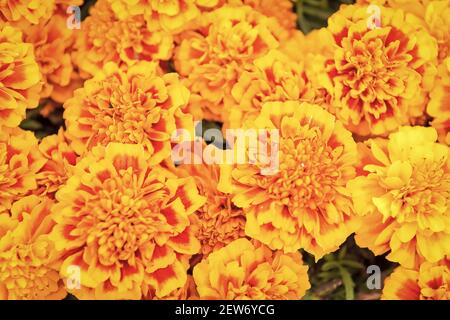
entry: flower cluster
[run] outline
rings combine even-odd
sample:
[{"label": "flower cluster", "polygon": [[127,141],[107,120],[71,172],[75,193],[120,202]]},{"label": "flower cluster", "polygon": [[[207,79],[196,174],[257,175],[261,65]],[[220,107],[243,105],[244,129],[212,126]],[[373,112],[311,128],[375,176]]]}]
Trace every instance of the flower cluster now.
[{"label": "flower cluster", "polygon": [[[97,0],[77,28],[69,26],[69,6],[82,5],[83,1],[0,1],[0,299],[62,299],[69,294],[79,299],[302,299],[311,287],[304,255],[312,255],[316,262],[338,249],[353,233],[357,245],[400,265],[386,278],[381,299],[450,299],[450,0],[425,1],[395,0],[356,1],[355,5],[343,5],[329,18],[327,27],[305,34],[295,28],[297,19],[291,0],[187,0],[153,1]],[[44,126],[59,112],[61,121],[52,133],[33,133],[31,114],[38,114]],[[221,128],[199,134],[197,124],[202,121],[221,123]],[[368,10],[370,2],[378,7],[380,16],[373,22]],[[184,152],[175,160],[175,150]]]}]

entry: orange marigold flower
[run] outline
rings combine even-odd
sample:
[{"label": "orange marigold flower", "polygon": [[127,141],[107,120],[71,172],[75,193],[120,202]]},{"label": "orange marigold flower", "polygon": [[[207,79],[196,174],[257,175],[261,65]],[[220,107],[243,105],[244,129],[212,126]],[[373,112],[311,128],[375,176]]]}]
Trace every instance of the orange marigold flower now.
[{"label": "orange marigold flower", "polygon": [[53,97],[57,97],[62,94],[55,91],[66,91],[71,81],[73,70],[72,62],[70,54],[71,47],[74,39],[74,35],[73,31],[66,27],[66,17],[61,14],[53,15],[51,19],[45,23],[33,26],[25,30],[25,41],[33,44],[36,57],[40,70],[44,84],[40,94],[41,98]]},{"label": "orange marigold flower", "polygon": [[[438,58],[441,61],[447,57],[450,53],[450,0],[369,0],[359,0],[356,2],[363,4],[369,4],[382,5],[393,8],[398,8],[402,10],[406,13],[413,13],[418,19],[409,16],[410,22],[425,27],[428,31],[437,41],[439,48]],[[374,13],[372,12],[368,12],[368,16]],[[380,14],[380,19],[384,19],[383,18]]]},{"label": "orange marigold flower", "polygon": [[327,61],[329,77],[333,84],[332,94],[337,116],[353,132],[363,136],[372,135],[385,135],[403,125],[412,123],[416,117],[422,116],[428,92],[431,88],[436,70],[437,45],[435,39],[424,29],[417,26],[412,16],[399,9],[380,7],[382,19],[380,28],[369,29],[367,6],[352,5],[343,7],[329,19],[328,29],[333,35],[336,48],[333,59]]},{"label": "orange marigold flower", "polygon": [[127,71],[123,71],[115,64],[111,62],[106,64],[102,72],[98,73],[95,77],[86,81],[83,88],[76,90],[73,97],[64,104],[64,119],[66,120],[67,134],[72,141],[72,147],[79,154],[99,144],[105,145],[109,142],[117,142],[142,144],[151,155],[151,163],[158,163],[169,156],[171,151],[170,135],[179,127],[193,128],[192,117],[182,112],[181,108],[187,104],[189,97],[189,91],[180,84],[177,74],[173,73],[157,77],[155,64],[142,61],[130,67]]},{"label": "orange marigold flower", "polygon": [[80,69],[84,78],[90,77],[101,71],[102,66],[107,62],[111,61],[121,65],[129,66],[134,64],[141,60],[150,61],[169,60],[172,54],[173,42],[172,36],[168,33],[160,30],[149,30],[151,22],[147,23],[142,15],[133,16],[123,21],[116,18],[107,0],[99,0],[92,8],[89,15],[82,23],[82,32],[77,32],[77,39],[75,44],[74,61]]},{"label": "orange marigold flower", "polygon": [[[417,16],[418,20],[411,19],[411,22],[426,28],[431,35],[437,40],[439,50],[438,55],[439,62],[443,60],[450,54],[450,0],[378,0],[373,3],[376,4],[382,4],[394,8],[399,8],[408,13],[411,13]],[[359,1],[363,3],[368,1]]]},{"label": "orange marigold flower", "polygon": [[381,299],[388,300],[450,300],[450,260],[447,259],[439,263],[424,262],[418,270],[407,269],[401,266],[395,269],[393,273],[385,280],[383,291]]},{"label": "orange marigold flower", "polygon": [[81,288],[71,292],[79,298],[115,299],[139,299],[153,289],[158,298],[164,297],[176,289],[184,286],[187,280],[188,258],[199,251],[200,245],[191,228],[190,215],[204,204],[205,199],[199,195],[193,178],[179,178],[160,166],[151,165],[148,154],[141,145],[111,143],[106,147],[98,146],[77,163],[75,173],[56,194],[57,203],[54,208],[56,226],[50,237],[55,241],[58,250],[64,250],[65,258],[61,268],[61,275],[68,277],[67,267],[73,265],[80,267]]},{"label": "orange marigold flower", "polygon": [[297,252],[286,254],[280,251],[273,252],[265,246],[258,243],[253,245],[248,239],[239,239],[232,242],[225,247],[212,253],[194,268],[193,275],[200,299],[224,299],[228,300],[257,299],[281,300],[288,299],[300,299],[310,287],[307,273],[308,267],[302,263],[301,254]]},{"label": "orange marigold flower", "polygon": [[55,0],[55,3],[60,6],[66,8],[69,6],[79,6],[83,5],[84,1],[85,0]]},{"label": "orange marigold flower", "polygon": [[38,148],[38,142],[32,132],[26,131],[17,128],[15,129],[3,129],[0,132],[0,213],[11,208],[11,204],[15,201],[27,195],[37,188],[36,177],[37,171],[44,165],[45,161],[39,153]]},{"label": "orange marigold flower", "polygon": [[36,62],[32,44],[22,42],[22,35],[21,31],[9,25],[0,22],[0,67],[2,71],[0,75],[0,126],[15,127],[25,118],[25,114],[26,108],[36,107],[39,101],[39,91],[41,90],[39,66]]},{"label": "orange marigold flower", "polygon": [[291,100],[308,101],[312,101],[314,96],[303,68],[303,63],[298,63],[291,61],[289,57],[276,50],[272,50],[254,61],[254,67],[249,70],[241,73],[237,82],[232,88],[231,93],[236,103],[230,107],[229,116],[227,120],[231,123],[231,127],[237,128],[242,126],[243,122],[254,119],[259,115],[262,106],[265,102],[272,101],[287,101]]},{"label": "orange marigold flower", "polygon": [[2,0],[0,3],[0,22],[8,21],[14,23],[18,25],[25,26],[31,24],[37,24],[46,20],[50,18],[55,8],[55,0],[32,0],[34,1],[26,0]]},{"label": "orange marigold flower", "polygon": [[63,299],[66,295],[63,282],[59,275],[58,255],[53,242],[49,239],[49,235],[54,225],[51,215],[51,209],[53,202],[47,198],[32,195],[22,198],[13,204],[9,215],[0,215],[0,300],[7,299],[40,299]]},{"label": "orange marigold flower", "polygon": [[[279,133],[279,150],[271,151],[279,160],[279,166],[269,174],[263,171],[268,167],[264,158],[254,159],[254,163],[238,164],[230,171],[231,184],[222,183],[223,190],[234,193],[232,201],[239,207],[243,207],[247,220],[245,230],[247,235],[267,245],[272,249],[281,249],[288,253],[303,248],[319,259],[325,254],[335,250],[353,231],[351,200],[345,188],[347,182],[354,177],[357,158],[357,148],[352,136],[334,116],[318,106],[296,101],[268,102],[264,104],[260,115],[256,120],[252,128],[274,130]],[[250,160],[252,151],[247,145],[245,150]],[[228,181],[224,176],[223,181]]]},{"label": "orange marigold flower", "polygon": [[401,127],[398,132],[391,134],[388,139],[375,139],[359,145],[362,157],[361,171],[362,175],[349,182],[348,187],[353,199],[355,211],[362,216],[362,226],[356,231],[356,242],[363,247],[367,247],[377,255],[389,252],[387,259],[396,262],[407,268],[415,268],[424,259],[431,262],[436,262],[444,258],[450,251],[450,167],[449,146],[436,143],[437,135],[435,128],[415,127]]},{"label": "orange marigold flower", "polygon": [[289,0],[230,0],[230,2],[236,1],[240,2],[242,1],[244,5],[248,5],[254,8],[258,11],[267,16],[276,18],[280,25],[286,29],[294,31],[296,29],[297,17],[293,9],[293,1]]},{"label": "orange marigold flower", "polygon": [[431,123],[433,127],[439,132],[439,138],[441,142],[450,145],[450,57],[447,57],[439,67],[437,80],[433,89],[430,94],[430,101],[427,107],[427,113],[435,119]]},{"label": "orange marigold flower", "polygon": [[195,222],[196,236],[202,245],[201,252],[203,255],[207,255],[214,251],[223,247],[236,239],[245,237],[244,227],[245,225],[245,217],[241,209],[233,205],[231,200],[231,196],[218,190],[218,186],[220,183],[220,170],[218,165],[196,164],[181,165],[177,169],[177,174],[181,176],[190,176],[195,179],[200,194],[206,197],[207,202],[195,212]]},{"label": "orange marigold flower", "polygon": [[39,144],[39,150],[46,162],[44,166],[38,171],[36,176],[38,187],[36,193],[45,195],[52,198],[62,185],[64,185],[70,175],[71,176],[78,159],[78,157],[71,147],[65,136],[63,129],[59,130],[58,134],[48,136],[42,139]]},{"label": "orange marigold flower", "polygon": [[247,6],[237,7],[225,6],[204,15],[200,21],[197,29],[183,33],[181,43],[176,50],[174,60],[176,70],[183,76],[187,77],[186,82],[192,93],[200,95],[206,102],[202,109],[207,109],[206,114],[215,115],[211,120],[223,121],[226,117],[222,107],[231,99],[231,90],[242,72],[251,68],[254,60],[264,55],[271,49],[277,48],[279,44],[281,28],[275,19],[268,18]]},{"label": "orange marigold flower", "polygon": [[[187,280],[184,286],[180,288],[174,290],[167,295],[161,298],[163,300],[191,300],[198,299],[198,295],[194,281],[192,275],[187,275]],[[143,300],[157,300],[161,299],[155,295],[155,289],[148,290],[147,295],[143,297]]]}]

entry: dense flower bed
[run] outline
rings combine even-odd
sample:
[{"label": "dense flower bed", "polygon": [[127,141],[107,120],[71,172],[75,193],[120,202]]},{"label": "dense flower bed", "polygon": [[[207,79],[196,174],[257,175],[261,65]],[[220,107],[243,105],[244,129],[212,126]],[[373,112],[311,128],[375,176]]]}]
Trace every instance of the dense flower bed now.
[{"label": "dense flower bed", "polygon": [[[450,0],[361,0],[351,5],[343,5],[329,17],[326,27],[305,34],[296,28],[298,18],[291,0],[187,0],[153,1],[99,0],[90,6],[89,14],[76,29],[77,9],[83,1],[15,0],[0,3],[0,299],[63,299],[68,295],[80,299],[299,299],[317,294],[317,267],[324,266],[323,280],[330,276],[332,253],[338,251],[339,269],[347,289],[355,286],[343,265],[365,271],[366,265],[344,259],[344,246],[354,237],[355,249],[391,262],[380,296],[384,299],[450,299]],[[233,143],[226,132],[245,133],[243,145]],[[217,124],[202,136],[198,131],[199,122]],[[262,152],[259,146],[269,140],[277,142]],[[182,149],[182,158],[173,155]]]}]

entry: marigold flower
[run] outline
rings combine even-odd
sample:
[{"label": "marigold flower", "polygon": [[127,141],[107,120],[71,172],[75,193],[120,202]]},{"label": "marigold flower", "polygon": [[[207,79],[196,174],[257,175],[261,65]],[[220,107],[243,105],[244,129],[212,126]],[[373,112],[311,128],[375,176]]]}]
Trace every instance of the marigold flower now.
[{"label": "marigold flower", "polygon": [[231,100],[231,90],[242,72],[251,68],[254,60],[266,54],[271,49],[279,47],[280,34],[283,30],[275,20],[264,16],[247,6],[238,7],[224,6],[203,16],[196,30],[186,32],[181,35],[182,39],[181,43],[176,50],[174,60],[176,70],[183,76],[187,78],[186,82],[192,93],[197,94],[204,98],[206,103],[202,108],[206,109],[205,114],[215,115],[211,120],[223,121],[227,116],[223,106],[227,99]]},{"label": "marigold flower", "polygon": [[286,29],[294,32],[296,27],[297,16],[293,10],[293,1],[289,0],[219,0],[217,6],[214,8],[225,6],[223,5],[240,6],[245,5],[251,7],[256,10],[260,12],[264,15],[268,17],[272,17],[276,18],[280,25]]},{"label": "marigold flower", "polygon": [[181,108],[185,106],[189,98],[189,91],[181,85],[176,74],[166,74],[162,76],[157,76],[156,65],[151,63],[142,61],[130,67],[127,71],[123,71],[115,64],[111,62],[106,64],[102,72],[98,73],[95,77],[86,81],[83,88],[76,90],[73,97],[64,104],[64,119],[66,120],[67,134],[72,141],[72,147],[79,154],[99,144],[105,145],[109,142],[118,142],[143,144],[147,151],[152,155],[151,159],[152,163],[159,163],[170,155],[171,149],[170,137],[173,132],[180,127],[193,128],[192,117],[182,112]]},{"label": "marigold flower", "polygon": [[[192,275],[187,275],[187,280],[184,286],[180,288],[174,290],[167,295],[161,298],[163,300],[194,300],[198,299],[198,295],[194,281]],[[153,290],[149,290],[147,295],[142,298],[145,300],[156,300],[160,299],[155,294],[155,290],[151,289]]]},{"label": "marigold flower", "polygon": [[58,5],[65,7],[72,5],[73,6],[79,6],[83,5],[84,1],[85,0],[55,0],[55,3]]},{"label": "marigold flower", "polygon": [[39,100],[39,92],[41,89],[39,68],[34,56],[32,44],[22,42],[22,35],[21,31],[9,25],[0,22],[0,67],[2,71],[0,75],[0,126],[17,127],[25,117],[26,108],[36,107]]},{"label": "marigold flower", "polygon": [[[440,61],[446,58],[450,52],[450,1],[448,0],[377,0],[373,1],[363,0],[358,0],[357,3],[364,4],[368,4],[383,5],[387,7],[400,9],[407,13],[412,13],[419,19],[416,19],[409,17],[411,22],[426,28],[431,35],[436,39],[439,47],[438,57]],[[380,16],[380,20],[384,17]]]},{"label": "marigold flower", "polygon": [[40,94],[41,98],[64,96],[70,97],[71,94],[64,94],[64,91],[73,89],[69,85],[71,81],[73,70],[72,62],[70,54],[71,47],[74,39],[74,35],[73,31],[66,27],[66,17],[62,15],[53,15],[51,19],[45,23],[33,26],[24,31],[25,35],[25,41],[33,44],[36,57],[40,70],[44,84]]},{"label": "marigold flower", "polygon": [[425,20],[427,28],[432,36],[437,40],[438,48],[438,58],[440,62],[447,58],[450,54],[450,0],[445,1],[431,1],[426,7],[425,16]]},{"label": "marigold flower", "polygon": [[38,186],[38,190],[34,193],[42,194],[52,198],[62,185],[67,181],[68,177],[72,175],[72,172],[77,162],[78,158],[77,154],[74,152],[66,138],[63,129],[60,129],[58,134],[48,136],[42,139],[39,144],[39,150],[43,157],[46,161],[44,166],[38,171],[36,177]]},{"label": "marigold flower", "polygon": [[385,281],[383,292],[381,299],[388,300],[450,300],[450,260],[446,260],[442,262],[433,264],[425,261],[418,270],[407,269],[401,266],[395,269],[394,271]]},{"label": "marigold flower", "polygon": [[335,114],[331,104],[332,97],[330,93],[333,89],[332,83],[326,72],[326,66],[325,62],[333,57],[334,53],[333,40],[332,34],[325,28],[313,30],[305,35],[300,31],[293,32],[287,40],[282,42],[279,50],[288,55],[291,60],[303,65],[303,71],[310,93],[313,98],[312,102],[321,106],[333,114]]},{"label": "marigold flower", "polygon": [[12,22],[18,25],[22,25],[37,24],[46,20],[50,18],[55,8],[55,0],[36,0],[32,1],[28,0],[3,0],[0,5],[0,22],[4,22],[7,21]]},{"label": "marigold flower", "polygon": [[223,299],[230,300],[253,299],[269,299],[273,300],[300,299],[310,287],[307,273],[308,267],[302,264],[301,254],[297,252],[286,254],[279,251],[273,252],[265,246],[260,244],[252,244],[248,239],[239,239],[232,242],[223,248],[213,252],[204,260],[194,267],[193,274],[200,299]]},{"label": "marigold flower", "polygon": [[61,268],[62,277],[67,277],[67,267],[71,265],[79,266],[81,274],[81,289],[72,291],[79,298],[115,299],[139,299],[153,289],[158,298],[164,297],[176,289],[184,286],[187,279],[188,260],[191,255],[198,253],[200,246],[192,231],[190,217],[206,200],[198,194],[193,178],[179,178],[162,167],[150,165],[149,156],[141,145],[110,143],[107,147],[99,146],[77,163],[74,174],[56,194],[57,203],[54,208],[56,226],[50,237],[55,241],[58,250],[64,250],[65,258]]},{"label": "marigold flower", "polygon": [[436,70],[437,46],[436,40],[423,28],[419,28],[411,17],[399,9],[380,7],[382,19],[380,28],[369,29],[367,6],[352,5],[343,7],[329,19],[328,28],[333,35],[336,48],[333,59],[327,61],[329,77],[333,84],[332,94],[337,116],[353,132],[362,136],[373,135],[385,135],[403,125],[412,123],[416,117],[422,116],[428,92],[431,88]]},{"label": "marigold flower", "polygon": [[436,143],[437,135],[435,128],[415,127],[401,127],[398,132],[391,134],[388,139],[375,139],[359,145],[362,156],[361,175],[348,183],[348,187],[353,199],[355,211],[362,216],[362,226],[356,232],[356,241],[358,245],[368,248],[378,255],[388,252],[387,259],[398,263],[407,268],[415,268],[423,260],[436,262],[444,258],[450,251],[450,169],[449,146]]},{"label": "marigold flower", "polygon": [[38,149],[38,143],[32,132],[24,131],[17,129],[3,129],[0,132],[0,213],[10,209],[13,202],[27,195],[37,188],[36,177],[37,171],[44,165],[45,161],[40,155]]},{"label": "marigold flower", "polygon": [[22,198],[13,204],[9,215],[0,215],[0,230],[7,225],[6,231],[0,232],[0,300],[9,299],[13,300],[22,299],[63,299],[66,295],[63,282],[59,275],[58,254],[48,236],[54,225],[51,215],[51,209],[53,202],[47,198],[32,195]]},{"label": "marigold flower", "polygon": [[82,23],[83,32],[78,32],[75,47],[75,51],[73,55],[74,61],[80,69],[84,78],[87,78],[100,72],[104,64],[110,61],[114,62],[120,65],[130,66],[141,60],[150,61],[169,60],[172,54],[173,42],[172,36],[168,33],[160,30],[150,30],[150,23],[146,22],[143,15],[139,15],[133,16],[125,20],[118,20],[114,14],[107,0],[99,0],[92,8],[89,15]]},{"label": "marigold flower", "polygon": [[430,94],[430,101],[427,107],[427,113],[435,119],[431,123],[434,128],[438,131],[439,136],[439,140],[443,143],[450,145],[450,69],[450,56],[438,67],[438,76],[433,89]]},{"label": "marigold flower", "polygon": [[118,0],[108,0],[111,4],[113,10],[120,20],[126,19],[133,16],[142,14],[147,17],[150,17],[153,25],[173,33],[179,32],[186,28],[189,24],[192,21],[200,15],[199,7],[212,8],[218,3],[218,0],[165,0],[161,1],[151,0],[140,0],[136,1]]},{"label": "marigold flower", "polygon": [[190,164],[186,165],[182,165],[177,168],[177,174],[186,177],[190,176],[194,178],[200,194],[206,197],[207,201],[202,207],[197,210],[194,216],[196,235],[201,244],[201,254],[206,255],[223,247],[236,239],[245,237],[244,227],[245,225],[245,217],[241,209],[233,205],[231,201],[231,196],[218,190],[218,186],[220,183],[220,170],[218,165],[196,164]]},{"label": "marigold flower", "polygon": [[[221,188],[234,194],[232,201],[239,207],[243,207],[247,220],[245,230],[247,235],[267,245],[272,249],[281,249],[288,253],[303,248],[319,259],[325,254],[335,250],[353,231],[351,200],[345,188],[346,183],[355,176],[355,169],[357,158],[356,144],[351,135],[335,117],[319,106],[295,101],[286,102],[268,102],[264,104],[260,115],[256,120],[252,129],[272,129],[279,130],[279,150],[273,151],[279,160],[279,167],[268,174],[264,171],[268,167],[264,158],[254,159],[254,163],[238,164],[229,173],[231,182],[227,185],[225,176]],[[250,160],[252,151],[247,145],[245,150]]]},{"label": "marigold flower", "polygon": [[312,101],[315,96],[310,87],[303,67],[303,63],[297,63],[290,60],[289,57],[276,50],[272,50],[262,57],[255,60],[253,68],[248,71],[242,72],[236,84],[232,87],[231,94],[235,100],[235,104],[230,107],[230,115],[228,120],[231,124],[231,126],[236,128],[241,127],[243,122],[247,120],[255,119],[261,109],[261,105],[269,101],[286,101],[291,100],[308,101]]}]

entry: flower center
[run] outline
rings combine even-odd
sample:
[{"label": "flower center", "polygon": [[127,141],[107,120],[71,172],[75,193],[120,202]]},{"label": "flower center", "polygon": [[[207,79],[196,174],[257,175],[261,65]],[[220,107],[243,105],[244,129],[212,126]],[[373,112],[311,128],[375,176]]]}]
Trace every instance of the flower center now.
[{"label": "flower center", "polygon": [[[97,201],[90,201],[87,205],[86,209],[93,213],[94,218],[93,229],[87,239],[87,243],[97,243],[99,261],[105,265],[111,265],[120,261],[128,261],[129,264],[134,264],[135,254],[143,243],[148,243],[149,239],[154,239],[157,234],[161,234],[169,231],[166,219],[163,215],[159,213],[162,202],[151,195],[146,194],[146,188],[140,185],[139,177],[135,175],[129,169],[121,173],[120,177],[115,177],[105,180],[98,194]],[[159,192],[165,193],[164,189]]]},{"label": "flower center", "polygon": [[280,148],[279,152],[280,156],[280,162],[279,173],[273,177],[267,176],[262,179],[263,183],[273,199],[279,199],[283,204],[291,206],[292,208],[308,206],[312,209],[320,207],[322,203],[330,202],[334,198],[335,192],[333,186],[340,175],[335,162],[335,158],[339,155],[324,143],[321,132],[318,128],[313,128],[303,127],[301,134],[294,138],[281,138]]}]

